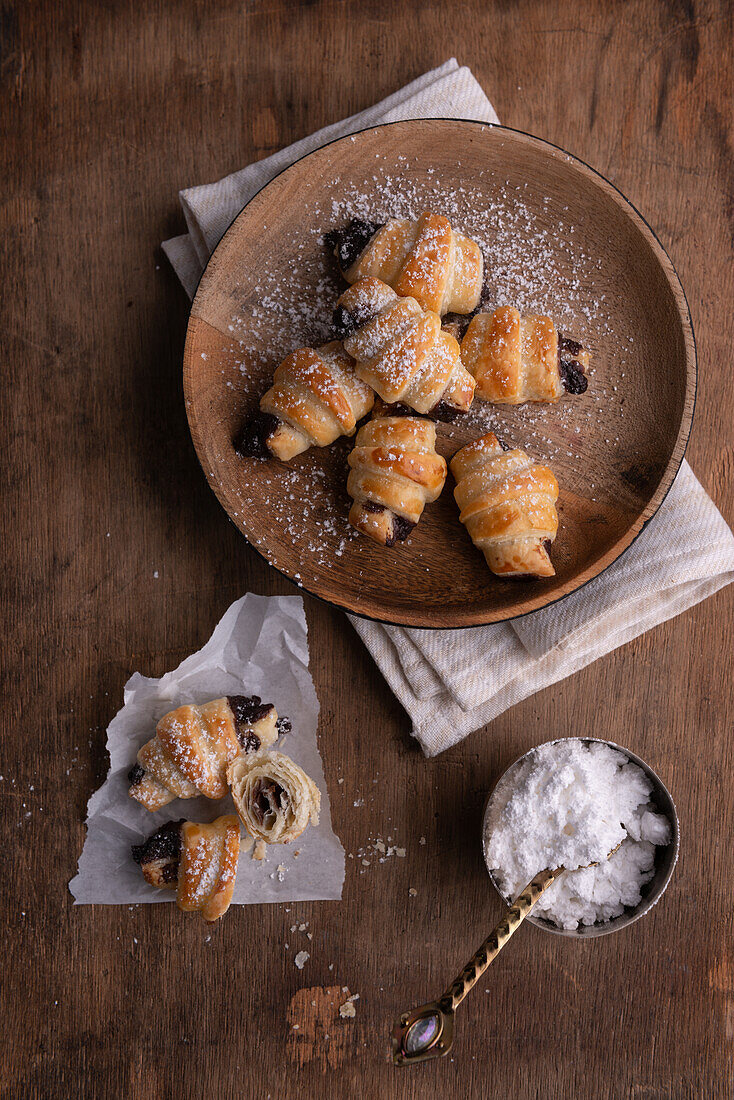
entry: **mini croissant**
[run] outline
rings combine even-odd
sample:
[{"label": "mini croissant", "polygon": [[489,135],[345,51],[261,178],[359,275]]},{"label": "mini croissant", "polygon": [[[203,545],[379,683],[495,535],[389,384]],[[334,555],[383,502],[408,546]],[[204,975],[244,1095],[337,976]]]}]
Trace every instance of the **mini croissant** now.
[{"label": "mini croissant", "polygon": [[469,409],[472,402],[475,384],[473,376],[462,366],[458,342],[450,333],[442,331],[440,318],[436,313],[423,311],[417,301],[410,297],[400,297],[385,283],[376,278],[364,278],[346,290],[339,298],[334,318],[337,329],[344,339],[344,348],[356,360],[355,373],[388,404],[399,403],[416,412],[442,420],[451,420]]},{"label": "mini croissant", "polygon": [[200,824],[184,820],[167,823],[148,838],[143,844],[132,846],[133,859],[138,863],[147,882],[156,887],[176,889],[178,907],[185,911],[200,911],[206,921],[212,922],[224,915],[231,902],[235,883],[240,845],[240,831],[238,819],[234,814],[220,817],[210,824]]},{"label": "mini croissant", "polygon": [[463,314],[472,312],[479,304],[483,275],[483,257],[478,245],[470,239],[453,231],[449,219],[426,211],[417,220],[393,219],[382,225],[358,220],[353,221],[344,229],[329,235],[329,242],[335,246],[334,251],[345,279],[352,284],[365,277],[376,277],[388,284],[402,297],[413,297],[422,308],[441,315],[451,312]]},{"label": "mini croissant", "polygon": [[300,836],[309,823],[318,826],[321,794],[317,786],[303,770],[286,755],[274,751],[247,757],[239,757],[229,768],[228,775],[233,800],[241,821],[250,835],[256,840],[267,844],[288,843]]},{"label": "mini croissant", "polygon": [[589,365],[589,353],[577,342],[559,334],[550,317],[529,315],[522,317],[517,309],[502,306],[491,314],[479,313],[472,319],[461,343],[461,360],[476,380],[476,393],[479,398],[493,403],[516,404],[527,402],[555,402],[567,391],[574,394],[584,393],[588,385],[586,375]]},{"label": "mini croissant", "polygon": [[155,736],[139,750],[136,763],[129,775],[129,794],[149,810],[156,811],[176,798],[192,798],[202,795],[219,800],[227,794],[226,768],[238,754],[255,752],[273,744],[280,733],[291,729],[288,718],[279,719],[273,704],[262,704],[258,696],[229,696],[201,705],[184,705],[168,713],[158,723]]},{"label": "mini croissant", "polygon": [[301,348],[290,354],[276,369],[272,386],[260,400],[260,412],[246,423],[235,440],[235,448],[240,454],[250,457],[266,457],[271,454],[285,462],[313,446],[325,447],[343,435],[353,435],[358,421],[371,410],[374,398],[372,390],[355,375],[353,361],[338,341],[332,341],[317,349]]},{"label": "mini croissant", "polygon": [[435,501],[443,489],[447,471],[445,460],[435,451],[436,429],[431,422],[414,417],[386,416],[371,420],[359,430],[354,448],[349,457],[350,471],[347,484],[348,491],[354,502],[349,513],[350,524],[379,543],[389,547],[406,538],[419,519],[426,503]]},{"label": "mini croissant", "polygon": [[553,576],[555,572],[547,550],[556,535],[558,522],[555,505],[558,495],[558,484],[551,470],[534,462],[523,450],[506,450],[491,432],[460,449],[449,464],[456,481],[454,495],[460,510],[460,520],[466,527],[473,542],[483,553],[490,570],[498,576]]}]

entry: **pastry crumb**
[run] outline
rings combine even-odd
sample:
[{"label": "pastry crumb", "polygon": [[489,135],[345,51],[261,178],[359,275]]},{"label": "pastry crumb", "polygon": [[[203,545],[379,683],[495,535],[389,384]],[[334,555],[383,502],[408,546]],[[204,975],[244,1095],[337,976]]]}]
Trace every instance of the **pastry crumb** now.
[{"label": "pastry crumb", "polygon": [[[359,994],[354,994],[347,997],[346,1001],[339,1007],[339,1013],[341,1018],[354,1018],[356,1014],[355,1002],[359,999]],[[348,987],[346,986],[342,987],[342,993],[348,993]]]},{"label": "pastry crumb", "polygon": [[412,898],[413,897],[417,896],[418,890],[412,887],[410,888],[409,889],[409,894]]},{"label": "pastry crumb", "polygon": [[258,839],[254,846],[252,858],[259,861],[264,860],[266,855],[266,844],[262,839]]},{"label": "pastry crumb", "polygon": [[309,953],[305,951],[299,951],[296,955],[294,959],[295,966],[301,971],[310,957]]},{"label": "pastry crumb", "polygon": [[425,836],[421,836],[419,840],[419,844],[421,845],[425,845],[426,843],[426,838]]}]

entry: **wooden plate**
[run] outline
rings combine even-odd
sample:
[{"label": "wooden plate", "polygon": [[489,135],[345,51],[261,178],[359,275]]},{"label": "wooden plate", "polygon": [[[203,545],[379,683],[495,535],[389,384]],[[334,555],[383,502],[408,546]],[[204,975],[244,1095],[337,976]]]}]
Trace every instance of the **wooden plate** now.
[{"label": "wooden plate", "polygon": [[[191,433],[206,476],[231,519],[269,562],[308,591],[347,610],[382,621],[419,627],[462,627],[501,621],[545,607],[597,576],[626,550],[661,504],[682,461],[692,419],[695,394],[695,345],[686,299],[671,262],[645,221],[612,185],[586,165],[541,140],[505,128],[458,120],[417,120],[379,126],[336,141],[298,161],[265,186],[241,212],[212,255],[193,304],[185,348],[184,385]],[[343,285],[321,236],[354,216],[416,215],[425,208],[444,213],[483,248],[492,303],[553,315],[560,329],[591,347],[593,368],[587,393],[549,406],[495,407],[476,402],[469,415],[453,425],[439,425],[439,449],[446,457],[490,428],[551,466],[560,482],[559,532],[551,553],[558,574],[550,580],[518,582],[493,578],[459,522],[450,474],[441,499],[428,507],[408,542],[385,550],[348,528],[345,484],[350,440],[305,454],[289,464],[237,457],[231,440],[268,385],[275,366],[292,348],[329,339],[333,303]]]}]

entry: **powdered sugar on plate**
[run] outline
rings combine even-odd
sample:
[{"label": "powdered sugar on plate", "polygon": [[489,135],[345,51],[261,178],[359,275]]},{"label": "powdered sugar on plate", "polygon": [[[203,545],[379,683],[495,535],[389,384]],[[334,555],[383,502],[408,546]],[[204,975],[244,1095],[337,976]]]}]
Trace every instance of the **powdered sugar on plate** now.
[{"label": "powdered sugar on plate", "polygon": [[[324,241],[325,234],[355,218],[378,222],[394,217],[414,218],[427,209],[447,215],[455,230],[478,242],[484,256],[486,293],[482,309],[511,303],[524,313],[550,314],[562,332],[584,343],[592,353],[589,388],[582,397],[567,396],[554,405],[492,406],[475,399],[471,411],[451,424],[438,424],[438,450],[447,458],[471,439],[490,430],[560,470],[561,490],[595,504],[634,509],[640,503],[634,487],[605,484],[597,451],[600,433],[610,450],[619,447],[626,413],[624,395],[618,385],[636,356],[632,337],[612,330],[605,294],[594,290],[609,258],[585,245],[586,227],[569,208],[501,178],[500,168],[486,170],[487,186],[449,186],[436,171],[420,168],[408,156],[383,167],[380,156],[360,187],[335,177],[327,181],[331,199],[294,212],[293,225],[271,258],[268,253],[226,328],[232,339],[221,355],[228,407],[236,409],[239,424],[254,411],[279,362],[298,346],[317,346],[333,338],[332,312],[345,284]],[[242,504],[235,521],[264,510],[273,521],[263,525],[247,524],[249,538],[273,565],[284,569],[297,583],[306,582],[348,556],[350,569],[368,565],[375,550],[348,525],[347,457],[353,441],[343,438],[330,448],[310,450],[285,466],[274,461],[242,459],[238,490]],[[454,515],[453,507],[428,509],[421,521],[421,529],[438,517]],[[282,541],[296,547],[303,570],[293,570],[292,555],[282,554]],[[217,463],[230,463],[232,454],[217,454],[209,476],[217,479]],[[636,452],[628,455],[630,466],[639,459]],[[253,461],[259,463],[255,476],[249,476]],[[455,581],[462,584],[460,567]]]}]

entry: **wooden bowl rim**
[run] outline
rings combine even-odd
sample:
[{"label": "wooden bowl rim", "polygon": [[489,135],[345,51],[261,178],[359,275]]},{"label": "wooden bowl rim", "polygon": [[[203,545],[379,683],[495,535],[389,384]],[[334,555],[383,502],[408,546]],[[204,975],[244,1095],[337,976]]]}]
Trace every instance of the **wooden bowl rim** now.
[{"label": "wooden bowl rim", "polygon": [[[687,295],[672,259],[653,228],[638,208],[613,182],[581,158],[554,143],[519,129],[479,120],[450,117],[427,117],[394,121],[363,127],[327,141],[299,157],[276,173],[243,204],[213,250],[198,280],[188,318],[183,360],[183,380],[186,415],[196,454],[208,483],[230,520],[264,561],[293,584],[325,604],[367,621],[428,630],[475,628],[502,622],[510,622],[559,603],[600,576],[636,542],[665,500],[683,463],[691,432],[697,397],[698,365],[696,338]],[[532,606],[516,613],[484,613],[485,617],[474,621],[428,622],[423,619],[419,608],[416,615],[396,614],[386,618],[359,610],[321,594],[298,582],[283,569],[273,564],[232,517],[220,492],[220,482],[207,471],[202,456],[202,444],[191,393],[194,364],[190,336],[197,303],[207,276],[216,266],[217,253],[247,208],[271,185],[310,157],[333,145],[372,131],[402,126],[413,129],[429,123],[478,127],[480,132],[487,130],[504,132],[525,139],[526,143],[561,156],[564,160],[582,170],[599,186],[599,182],[633,222],[651,247],[673,296],[684,339],[686,374],[683,409],[671,455],[659,483],[647,504],[625,532],[605,553],[606,562],[599,569],[592,565],[567,581],[561,591],[546,599],[540,594],[531,601]]]}]

